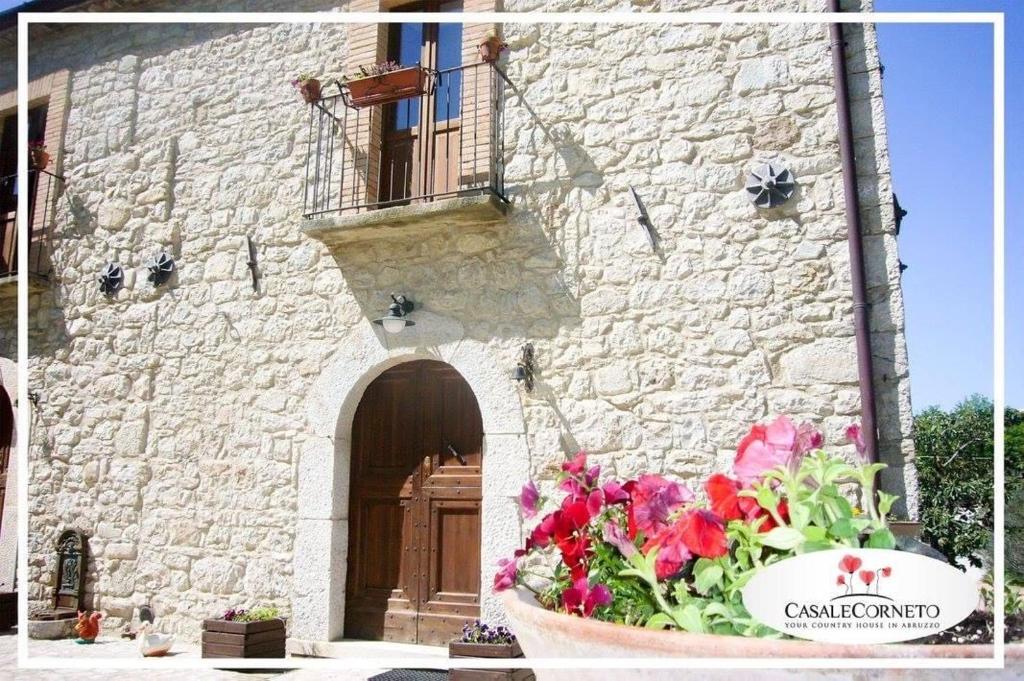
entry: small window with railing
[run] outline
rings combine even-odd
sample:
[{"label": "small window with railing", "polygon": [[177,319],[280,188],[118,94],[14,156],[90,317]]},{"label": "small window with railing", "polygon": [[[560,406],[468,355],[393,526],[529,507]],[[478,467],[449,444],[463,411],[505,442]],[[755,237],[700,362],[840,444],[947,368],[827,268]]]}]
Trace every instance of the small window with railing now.
[{"label": "small window with railing", "polygon": [[[496,65],[478,58],[479,31],[459,23],[426,23],[404,22],[379,27],[386,37],[386,60],[380,64],[362,65],[346,80],[327,83],[324,96],[311,106],[304,215],[311,218],[440,200],[488,192],[504,200],[502,111],[506,78]],[[397,11],[436,12],[462,12],[461,0],[450,2],[433,2],[404,6]]]}]

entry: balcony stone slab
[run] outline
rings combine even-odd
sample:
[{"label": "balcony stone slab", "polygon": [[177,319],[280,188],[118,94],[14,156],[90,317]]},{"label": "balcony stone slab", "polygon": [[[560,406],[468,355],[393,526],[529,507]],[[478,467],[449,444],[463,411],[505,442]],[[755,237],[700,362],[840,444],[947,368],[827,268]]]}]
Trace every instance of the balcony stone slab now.
[{"label": "balcony stone slab", "polygon": [[329,246],[373,239],[388,239],[416,235],[451,227],[478,227],[482,225],[503,223],[509,208],[508,204],[493,194],[458,197],[385,208],[352,214],[331,215],[302,220],[300,229],[305,235],[323,242]]}]

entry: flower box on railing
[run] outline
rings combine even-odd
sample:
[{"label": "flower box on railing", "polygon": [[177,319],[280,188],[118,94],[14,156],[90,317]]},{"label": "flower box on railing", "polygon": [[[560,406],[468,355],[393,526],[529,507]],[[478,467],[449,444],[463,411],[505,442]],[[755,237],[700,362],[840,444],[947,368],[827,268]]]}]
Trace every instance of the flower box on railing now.
[{"label": "flower box on railing", "polygon": [[347,91],[349,104],[356,109],[395,102],[425,94],[427,90],[429,71],[419,66],[400,69],[377,75],[372,75],[347,81],[343,86]]}]

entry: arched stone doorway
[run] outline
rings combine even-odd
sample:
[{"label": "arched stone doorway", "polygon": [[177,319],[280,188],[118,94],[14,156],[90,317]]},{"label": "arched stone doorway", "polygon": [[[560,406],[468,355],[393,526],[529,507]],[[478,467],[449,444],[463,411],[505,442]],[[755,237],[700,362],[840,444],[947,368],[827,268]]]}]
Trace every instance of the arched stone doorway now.
[{"label": "arched stone doorway", "polygon": [[345,637],[443,646],[458,635],[464,623],[480,616],[480,512],[482,497],[482,421],[476,398],[466,380],[449,364],[433,360],[414,360],[386,370],[367,387],[356,411],[352,427],[347,580],[346,584]]},{"label": "arched stone doorway", "polygon": [[481,537],[479,566],[481,619],[495,623],[503,622],[504,612],[490,585],[499,559],[507,557],[521,544],[521,527],[516,497],[529,476],[530,462],[524,420],[516,383],[511,379],[509,367],[515,366],[519,344],[511,341],[505,347],[466,337],[462,325],[450,318],[423,310],[416,312],[416,325],[397,335],[384,338],[379,327],[361,326],[336,341],[340,350],[326,366],[306,396],[307,429],[299,458],[296,526],[293,547],[293,588],[291,597],[290,646],[303,654],[321,654],[315,644],[342,639],[345,635],[346,590],[350,525],[349,502],[353,423],[357,409],[368,386],[388,369],[417,360],[437,360],[453,367],[470,386],[478,404],[483,430],[482,457],[487,463],[482,473]]}]

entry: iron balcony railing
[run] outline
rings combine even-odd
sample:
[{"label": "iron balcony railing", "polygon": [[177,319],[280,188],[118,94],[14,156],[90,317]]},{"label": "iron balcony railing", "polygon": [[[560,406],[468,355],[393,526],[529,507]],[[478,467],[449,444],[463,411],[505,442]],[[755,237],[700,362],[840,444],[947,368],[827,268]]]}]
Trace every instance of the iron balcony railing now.
[{"label": "iron balcony railing", "polygon": [[303,213],[306,218],[362,212],[375,209],[467,195],[489,193],[506,202],[504,182],[504,129],[503,110],[507,78],[495,65],[483,62],[437,71],[427,70],[425,94],[393,102],[361,107],[337,80],[329,88],[337,87],[337,94],[325,96],[312,105],[309,126]]},{"label": "iron balcony railing", "polygon": [[[28,253],[28,275],[38,278],[48,278],[51,272],[50,249],[56,199],[62,191],[63,178],[45,170],[30,169],[28,175],[28,232],[29,236]],[[18,254],[19,244],[17,226],[17,202],[20,189],[17,174],[0,178],[0,278],[9,278],[18,274]]]}]

